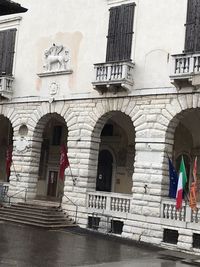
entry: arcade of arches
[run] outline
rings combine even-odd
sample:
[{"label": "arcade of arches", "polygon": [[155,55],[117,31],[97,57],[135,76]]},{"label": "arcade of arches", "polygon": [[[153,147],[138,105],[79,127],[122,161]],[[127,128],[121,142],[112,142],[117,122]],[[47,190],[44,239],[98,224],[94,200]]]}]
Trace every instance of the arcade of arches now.
[{"label": "arcade of arches", "polygon": [[[135,130],[130,117],[119,111],[109,112],[105,117],[101,126],[97,124],[95,127],[98,132],[100,139],[98,148],[98,152],[95,181],[95,190],[99,191],[131,194],[133,181],[132,180],[134,169],[135,147]],[[60,146],[63,144],[67,145],[68,130],[64,118],[56,113],[44,115],[36,126],[37,140],[39,136],[40,147],[38,148],[40,156],[38,159],[38,166],[37,197],[50,197],[57,198],[63,191],[65,182],[58,180],[59,174]],[[178,122],[174,128],[174,143],[172,157],[177,170],[179,169],[181,155],[184,155],[187,172],[190,178],[192,175],[192,169],[195,156],[200,157],[200,131],[198,126],[200,122],[200,111],[197,109],[191,109],[180,113],[175,117]],[[7,181],[5,165],[6,159],[6,150],[8,146],[12,144],[13,134],[12,126],[8,119],[1,115],[1,124],[0,137],[1,147],[0,156],[1,160],[0,167],[0,177],[1,181]],[[197,172],[200,173],[200,168]]]}]

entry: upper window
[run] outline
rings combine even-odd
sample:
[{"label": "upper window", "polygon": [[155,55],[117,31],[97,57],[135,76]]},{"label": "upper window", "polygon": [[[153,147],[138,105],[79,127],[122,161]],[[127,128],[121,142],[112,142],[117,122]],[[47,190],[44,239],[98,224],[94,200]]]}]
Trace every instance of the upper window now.
[{"label": "upper window", "polygon": [[0,31],[0,76],[12,76],[13,62],[15,49],[15,45],[16,29],[7,29],[9,30]]},{"label": "upper window", "polygon": [[117,61],[130,60],[131,58],[132,37],[133,33],[133,26],[134,10],[135,4],[133,3],[131,4],[125,4],[123,5],[110,8],[110,13],[109,26],[107,40],[107,49],[106,60],[107,62],[112,61]]},{"label": "upper window", "polygon": [[58,125],[56,126],[54,126],[53,130],[53,134],[52,145],[56,145],[56,146],[60,145],[61,141],[62,133],[62,126]]},{"label": "upper window", "polygon": [[187,14],[186,25],[185,47],[185,52],[199,52],[200,50],[200,1],[198,0],[188,0]]}]

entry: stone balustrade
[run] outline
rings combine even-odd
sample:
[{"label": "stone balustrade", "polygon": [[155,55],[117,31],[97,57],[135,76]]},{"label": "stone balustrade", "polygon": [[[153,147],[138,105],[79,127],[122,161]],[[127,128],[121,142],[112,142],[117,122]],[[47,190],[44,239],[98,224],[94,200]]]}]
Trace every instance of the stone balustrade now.
[{"label": "stone balustrade", "polygon": [[94,192],[90,192],[92,193],[88,193],[88,201],[87,206],[91,213],[92,212],[102,212],[106,213],[107,212],[112,215],[112,214],[121,213],[130,213],[130,205],[132,197],[131,195],[120,194],[116,193]]},{"label": "stone balustrade", "polygon": [[1,77],[0,78],[0,94],[1,96],[6,98],[9,99],[12,97],[13,91],[13,82],[14,78],[13,77],[3,76]]},{"label": "stone balustrade", "polygon": [[193,210],[191,216],[191,221],[194,223],[199,223],[200,221],[200,210],[198,205],[197,208],[194,212]]},{"label": "stone balustrade", "polygon": [[133,68],[134,64],[130,62],[113,62],[111,63],[102,63],[96,64],[94,65],[95,71],[95,79],[93,82],[94,89],[102,91],[102,93],[108,89],[115,90],[115,93],[120,90],[122,89],[126,90],[130,90],[133,85]]},{"label": "stone balustrade", "polygon": [[184,221],[186,220],[186,209],[185,202],[183,205],[181,209],[179,210],[176,209],[176,204],[175,200],[163,200],[162,203],[162,212],[161,217],[167,219],[173,220]]},{"label": "stone balustrade", "polygon": [[194,211],[190,208],[189,204],[184,202],[181,210],[176,210],[176,201],[172,199],[164,199],[163,201],[162,199],[161,210],[161,217],[165,219],[180,221],[190,223],[199,223],[200,221],[200,212],[199,205],[197,205],[197,209]]},{"label": "stone balustrade", "polygon": [[173,84],[178,86],[179,88],[190,85],[195,86],[200,84],[200,79],[199,77],[197,78],[198,75],[200,75],[200,54],[179,54],[177,55],[173,55],[172,58],[172,66],[170,77]]}]

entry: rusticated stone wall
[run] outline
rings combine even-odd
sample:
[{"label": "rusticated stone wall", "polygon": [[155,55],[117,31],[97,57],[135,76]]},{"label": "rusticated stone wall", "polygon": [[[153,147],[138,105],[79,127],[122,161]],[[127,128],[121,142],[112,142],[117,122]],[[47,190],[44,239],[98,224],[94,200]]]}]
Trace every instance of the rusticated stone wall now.
[{"label": "rusticated stone wall", "polygon": [[[65,120],[68,131],[67,146],[68,144],[68,155],[73,176],[76,180],[76,185],[73,185],[70,169],[66,170],[65,184],[64,191],[69,198],[78,205],[78,222],[80,226],[86,227],[87,223],[87,192],[94,191],[95,189],[98,156],[101,130],[108,119],[118,110],[131,118],[135,132],[135,149],[136,153],[135,156],[132,193],[131,214],[126,218],[122,236],[134,239],[154,243],[160,243],[162,240],[162,235],[163,225],[160,217],[161,207],[161,198],[167,196],[169,182],[166,152],[171,156],[174,140],[174,131],[182,115],[189,109],[195,109],[200,107],[200,98],[198,93],[195,94],[175,95],[166,95],[142,97],[133,97],[74,100],[59,101],[51,103],[47,102],[20,103],[4,104],[0,106],[0,113],[9,119],[12,125],[14,132],[14,143],[13,162],[10,183],[10,194],[28,187],[28,198],[34,198],[36,194],[37,180],[39,160],[42,136],[42,132],[49,114],[56,113]],[[27,138],[29,144],[28,150],[20,152],[14,148],[19,137],[19,127],[24,124],[29,128]],[[185,230],[183,226],[181,230],[184,235],[180,235],[179,246],[190,248],[192,242],[188,242],[188,238],[191,239],[191,231]],[[75,207],[63,197],[63,204],[71,216],[74,214]],[[16,180],[15,171],[20,174],[19,182]],[[23,198],[23,193],[19,194]]]}]

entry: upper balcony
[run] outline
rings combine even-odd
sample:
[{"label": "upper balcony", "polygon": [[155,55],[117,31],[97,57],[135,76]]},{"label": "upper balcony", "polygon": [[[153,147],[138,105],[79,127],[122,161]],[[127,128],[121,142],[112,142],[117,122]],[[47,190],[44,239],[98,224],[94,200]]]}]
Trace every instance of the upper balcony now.
[{"label": "upper balcony", "polygon": [[11,99],[11,98],[13,94],[13,86],[12,86],[14,78],[12,77],[7,76],[4,76],[0,77],[0,96],[7,99]]},{"label": "upper balcony", "polygon": [[178,54],[172,56],[172,69],[171,73],[170,78],[173,84],[179,89],[180,89],[184,87],[199,87],[200,85],[200,54]]},{"label": "upper balcony", "polygon": [[133,70],[134,64],[129,61],[124,61],[126,62],[116,62],[102,63],[94,64],[95,74],[95,79],[92,83],[94,87],[94,89],[99,91],[99,92],[103,94],[105,92],[109,91],[115,93],[119,92],[120,91],[129,91],[133,85]]}]

